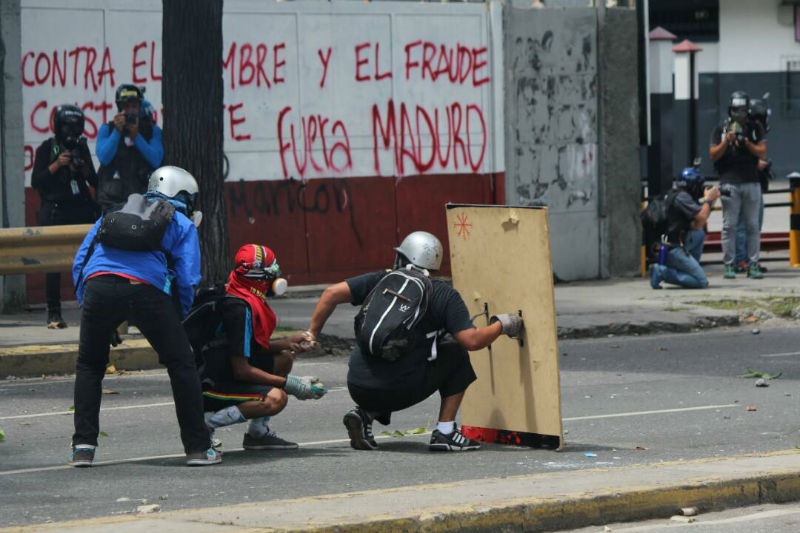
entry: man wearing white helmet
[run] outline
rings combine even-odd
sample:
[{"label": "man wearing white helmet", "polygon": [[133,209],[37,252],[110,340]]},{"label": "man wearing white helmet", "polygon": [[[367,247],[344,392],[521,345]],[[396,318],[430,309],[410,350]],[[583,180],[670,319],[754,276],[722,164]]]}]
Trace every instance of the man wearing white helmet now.
[{"label": "man wearing white helmet", "polygon": [[[192,350],[181,323],[181,314],[187,314],[194,297],[194,288],[201,280],[199,239],[193,220],[199,221],[199,212],[194,212],[198,186],[191,174],[177,167],[166,166],[155,170],[149,178],[148,192],[143,196],[133,193],[120,211],[107,213],[96,222],[84,240],[74,259],[73,276],[78,300],[82,307],[79,352],[76,367],[73,449],[71,463],[75,467],[91,467],[97,445],[102,382],[109,357],[109,340],[121,322],[127,321],[136,326],[159,355],[159,361],[167,367],[188,465],[197,466],[219,463],[222,457],[211,448],[210,434],[204,420],[201,386]],[[175,289],[181,306],[178,311],[170,295]]]},{"label": "man wearing white helmet", "polygon": [[[521,332],[522,320],[518,315],[505,314],[492,317],[490,325],[478,328],[472,324],[467,308],[458,292],[442,280],[429,280],[429,272],[439,270],[444,252],[440,241],[431,233],[416,231],[407,236],[396,249],[395,271],[381,271],[354,277],[328,287],[323,293],[315,309],[306,336],[312,344],[319,335],[326,321],[337,305],[347,302],[362,306],[356,321],[357,345],[351,353],[347,381],[350,394],[357,406],[345,415],[343,421],[354,449],[373,450],[378,448],[371,427],[374,419],[388,426],[391,413],[418,404],[438,390],[442,399],[437,426],[432,433],[429,449],[433,451],[462,451],[478,449],[481,444],[464,436],[455,425],[455,418],[465,391],[476,377],[466,350],[479,350],[489,345],[503,333],[513,338]],[[409,338],[401,338],[395,329],[380,348],[372,341],[383,334],[382,326],[398,313],[415,316],[411,322],[402,322]],[[369,323],[371,327],[367,344],[362,341],[364,328]],[[379,317],[376,324],[370,322],[370,307]],[[394,288],[390,286],[390,277],[397,277],[400,285]]]}]

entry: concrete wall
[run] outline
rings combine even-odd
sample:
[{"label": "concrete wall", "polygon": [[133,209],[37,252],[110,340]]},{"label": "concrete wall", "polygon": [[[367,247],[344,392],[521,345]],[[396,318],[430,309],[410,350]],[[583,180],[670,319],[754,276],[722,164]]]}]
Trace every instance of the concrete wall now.
[{"label": "concrete wall", "polygon": [[[0,60],[2,64],[2,79],[0,79],[0,227],[15,227],[24,225],[25,206],[24,201],[23,144],[22,98],[20,76],[20,0],[3,0],[0,4]],[[0,276],[0,311],[13,310],[24,302],[24,276]]]},{"label": "concrete wall", "polygon": [[[501,171],[502,135],[495,134],[502,89],[492,77],[494,43],[490,43],[490,16],[485,5],[389,3],[254,2],[245,0],[227,0],[223,20],[223,58],[225,85],[225,150],[229,164],[229,179],[248,181],[368,176],[405,176],[425,174],[487,173]],[[161,108],[161,1],[80,0],[82,10],[73,10],[76,0],[23,0],[22,62],[26,148],[28,156],[49,135],[48,118],[53,107],[65,101],[76,101],[87,115],[87,133],[91,148],[98,128],[114,114],[113,98],[115,86],[130,81],[146,88],[146,95],[158,112]]]},{"label": "concrete wall", "polygon": [[[291,283],[321,283],[390,265],[394,247],[410,230],[434,231],[447,245],[444,203],[494,203],[503,200],[502,6],[496,1],[488,4],[393,2],[267,2],[252,0],[227,0],[224,7],[223,40],[226,187],[232,250],[247,242],[265,242],[274,248]],[[115,113],[114,90],[121,83],[133,82],[144,87],[161,120],[161,0],[22,0],[22,63],[25,166],[29,181],[35,147],[50,134],[49,117],[56,104],[76,102],[87,115],[86,135],[92,150],[98,127]],[[32,225],[40,203],[35,192],[27,188],[27,222]],[[41,280],[29,275],[29,289],[41,286]]]},{"label": "concrete wall", "polygon": [[719,30],[720,34],[719,72],[768,72],[782,69],[781,56],[800,57],[800,44],[795,43],[793,10],[792,6],[781,6],[781,0],[760,0],[756,2],[749,0],[722,0],[720,4]]},{"label": "concrete wall", "polygon": [[603,277],[636,274],[640,268],[640,258],[641,226],[639,217],[641,193],[639,159],[639,117],[637,51],[638,28],[635,11],[628,9],[600,9],[599,32],[599,53],[598,68],[600,80],[599,147],[599,176],[600,180],[599,215],[601,222],[601,265]]},{"label": "concrete wall", "polygon": [[507,8],[505,12],[504,49],[506,72],[505,117],[506,145],[506,199],[509,204],[530,205],[547,205],[549,212],[554,272],[558,278],[566,280],[598,277],[601,273],[598,210],[597,32],[596,11],[588,8],[567,10]]},{"label": "concrete wall", "polygon": [[548,206],[554,272],[559,279],[568,280],[632,274],[639,268],[640,225],[638,221],[640,190],[638,123],[637,21],[633,9],[596,10],[592,8],[558,9],[524,9],[507,7],[504,18],[505,94],[506,199],[509,204]]}]

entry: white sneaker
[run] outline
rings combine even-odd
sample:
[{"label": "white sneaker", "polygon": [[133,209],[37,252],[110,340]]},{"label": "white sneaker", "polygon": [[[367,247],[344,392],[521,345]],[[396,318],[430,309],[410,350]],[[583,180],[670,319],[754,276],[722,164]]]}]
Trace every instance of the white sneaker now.
[{"label": "white sneaker", "polygon": [[186,464],[189,466],[205,466],[222,463],[222,453],[217,451],[212,448],[210,448],[203,452],[196,452],[187,454],[187,459]]}]

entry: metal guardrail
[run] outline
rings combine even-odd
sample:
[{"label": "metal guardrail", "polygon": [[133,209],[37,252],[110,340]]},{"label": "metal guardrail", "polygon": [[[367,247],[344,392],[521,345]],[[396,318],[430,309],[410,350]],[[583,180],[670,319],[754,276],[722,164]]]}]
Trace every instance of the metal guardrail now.
[{"label": "metal guardrail", "polygon": [[87,233],[91,230],[92,224],[70,225],[12,228],[0,228],[0,275],[26,274],[36,272],[62,272],[71,270],[74,256]]}]

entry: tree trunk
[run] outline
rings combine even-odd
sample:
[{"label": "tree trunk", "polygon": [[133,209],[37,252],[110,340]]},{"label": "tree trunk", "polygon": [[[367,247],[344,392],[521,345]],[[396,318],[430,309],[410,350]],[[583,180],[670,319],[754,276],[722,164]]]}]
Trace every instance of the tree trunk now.
[{"label": "tree trunk", "polygon": [[165,165],[174,165],[186,169],[196,178],[199,186],[199,207],[205,215],[199,229],[202,254],[202,272],[204,283],[215,283],[227,280],[229,269],[229,243],[224,189],[223,158],[222,0],[163,0],[162,47],[162,88]]}]

